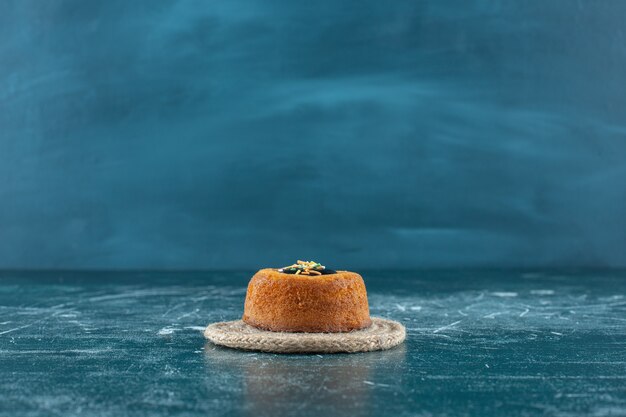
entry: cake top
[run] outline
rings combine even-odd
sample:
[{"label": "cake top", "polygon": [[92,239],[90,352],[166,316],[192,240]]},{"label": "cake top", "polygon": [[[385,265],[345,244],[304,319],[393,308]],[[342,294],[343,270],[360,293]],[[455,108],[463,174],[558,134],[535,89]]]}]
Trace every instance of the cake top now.
[{"label": "cake top", "polygon": [[278,269],[278,271],[287,274],[304,275],[313,276],[318,275],[322,275],[335,274],[336,271],[329,269],[317,262],[313,261],[304,261],[298,260],[297,262],[289,266]]}]

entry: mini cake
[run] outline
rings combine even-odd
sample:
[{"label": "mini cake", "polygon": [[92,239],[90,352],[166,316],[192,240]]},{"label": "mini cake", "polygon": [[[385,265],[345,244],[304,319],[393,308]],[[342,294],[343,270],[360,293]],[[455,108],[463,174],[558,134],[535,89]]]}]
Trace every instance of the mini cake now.
[{"label": "mini cake", "polygon": [[355,272],[329,270],[319,263],[299,261],[294,265],[278,269],[262,269],[255,274],[248,285],[243,316],[243,321],[247,324],[261,329],[280,332],[346,332],[370,327],[371,322],[365,285],[361,276]]}]

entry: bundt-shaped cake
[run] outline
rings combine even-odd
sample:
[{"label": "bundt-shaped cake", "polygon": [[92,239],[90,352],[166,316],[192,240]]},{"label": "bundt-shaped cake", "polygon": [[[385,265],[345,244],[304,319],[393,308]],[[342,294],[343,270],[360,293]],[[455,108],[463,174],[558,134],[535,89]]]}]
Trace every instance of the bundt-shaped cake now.
[{"label": "bundt-shaped cake", "polygon": [[252,326],[270,331],[291,332],[345,332],[365,328],[371,325],[366,289],[362,277],[357,273],[346,271],[336,271],[328,269],[319,263],[299,261],[291,266],[278,269],[262,269],[253,276],[248,286],[244,308],[243,321]]}]

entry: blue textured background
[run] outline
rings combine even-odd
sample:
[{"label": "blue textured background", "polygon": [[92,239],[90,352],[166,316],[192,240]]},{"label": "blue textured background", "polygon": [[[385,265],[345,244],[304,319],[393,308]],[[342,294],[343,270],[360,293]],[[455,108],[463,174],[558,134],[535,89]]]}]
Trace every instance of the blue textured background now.
[{"label": "blue textured background", "polygon": [[0,1],[0,268],[227,268],[285,264],[297,258],[314,258],[339,267],[506,265],[565,265],[626,266],[626,2],[544,1],[377,2],[117,1]]}]

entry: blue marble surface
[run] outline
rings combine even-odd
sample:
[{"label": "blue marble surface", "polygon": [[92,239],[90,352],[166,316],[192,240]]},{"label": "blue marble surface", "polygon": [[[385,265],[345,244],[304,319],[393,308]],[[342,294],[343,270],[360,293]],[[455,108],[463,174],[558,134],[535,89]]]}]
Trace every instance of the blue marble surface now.
[{"label": "blue marble surface", "polygon": [[392,272],[364,271],[373,315],[399,320],[407,326],[407,342],[394,350],[361,354],[319,355],[282,355],[235,351],[208,344],[200,332],[210,322],[240,318],[249,272],[149,272],[145,273],[69,272],[0,272],[0,416],[140,416],[149,415],[220,416],[384,416],[542,416],[626,416],[626,271],[421,270]]}]

